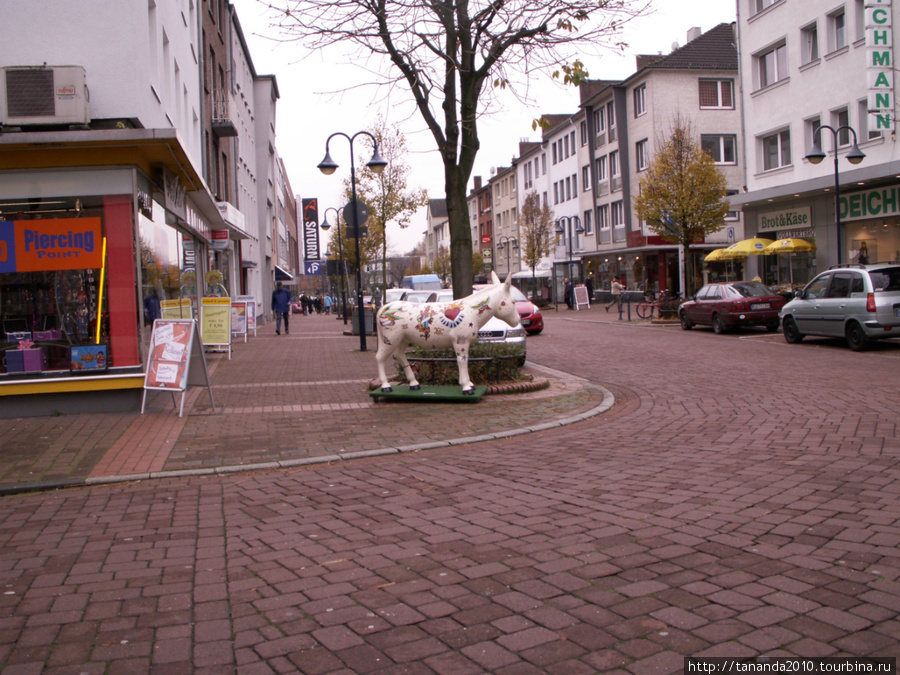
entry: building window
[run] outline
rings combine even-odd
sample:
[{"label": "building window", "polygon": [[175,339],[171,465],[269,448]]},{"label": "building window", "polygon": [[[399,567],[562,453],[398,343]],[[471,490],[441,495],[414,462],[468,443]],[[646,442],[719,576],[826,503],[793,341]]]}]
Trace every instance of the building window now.
[{"label": "building window", "polygon": [[776,3],[779,0],[750,0],[751,6],[751,13],[758,13],[762,11],[768,7]]},{"label": "building window", "polygon": [[754,58],[756,67],[755,72],[757,80],[757,88],[761,89],[772,85],[787,78],[787,51],[785,42],[781,43],[758,54]]},{"label": "building window", "polygon": [[840,127],[849,126],[849,108],[843,108],[831,112],[831,124],[834,129],[839,129],[837,137],[839,147],[849,146],[851,142],[851,136],[848,128],[840,129]]},{"label": "building window", "polygon": [[553,185],[554,199],[554,205],[560,204],[559,203],[559,184],[555,181]]},{"label": "building window", "polygon": [[557,146],[555,142],[551,144],[552,152],[552,164],[555,165],[558,163],[557,152]]},{"label": "building window", "polygon": [[614,102],[609,102],[606,107],[606,113],[608,129],[609,141],[613,141],[616,140],[616,122],[614,106]]},{"label": "building window", "polygon": [[859,135],[861,141],[878,139],[882,137],[882,132],[876,129],[873,129],[870,120],[868,110],[868,99],[863,99],[858,102]]},{"label": "building window", "polygon": [[635,144],[636,156],[636,163],[637,171],[643,171],[649,168],[649,155],[648,142],[646,139],[639,141]]},{"label": "building window", "polygon": [[622,201],[617,201],[612,203],[611,208],[611,222],[613,230],[613,241],[625,241],[624,205]]},{"label": "building window", "polygon": [[601,106],[593,111],[594,130],[596,135],[595,148],[606,143],[606,124],[605,107]]},{"label": "building window", "polygon": [[733,84],[733,80],[717,80],[701,79],[699,82],[699,89],[700,109],[714,108],[719,109],[734,109]]},{"label": "building window", "polygon": [[616,178],[620,176],[620,171],[619,162],[618,151],[614,151],[609,154],[609,158],[610,174],[612,178]]},{"label": "building window", "polygon": [[801,62],[803,65],[819,60],[818,34],[817,25],[815,22],[801,29],[801,41],[802,55]]},{"label": "building window", "polygon": [[846,23],[844,10],[842,8],[827,17],[829,33],[829,43],[830,51],[836,51],[841,49],[847,45],[846,32]]},{"label": "building window", "polygon": [[609,230],[610,226],[609,209],[609,205],[602,205],[597,208],[597,226],[600,231]]},{"label": "building window", "polygon": [[593,231],[592,210],[588,210],[584,211],[583,216],[585,235],[592,235]]},{"label": "building window", "polygon": [[524,166],[524,183],[525,189],[530,189],[532,186],[532,175],[531,177],[532,167],[531,162],[527,162]]},{"label": "building window", "polygon": [[563,141],[564,147],[564,153],[563,157],[567,159],[570,155],[569,138],[568,134],[564,137]]},{"label": "building window", "polygon": [[583,119],[580,123],[581,146],[585,146],[588,141],[587,121]]},{"label": "building window", "polygon": [[865,38],[865,4],[864,0],[855,0],[855,12],[856,34],[856,40],[861,40]]},{"label": "building window", "polygon": [[784,130],[761,138],[763,161],[763,170],[767,171],[784,167],[789,166],[791,162],[790,134],[789,130]]},{"label": "building window", "polygon": [[701,146],[703,150],[713,158],[716,164],[737,164],[736,149],[736,135],[701,135]]},{"label": "building window", "polygon": [[576,152],[576,133],[573,129],[570,134],[570,139],[571,153],[573,156]]},{"label": "building window", "polygon": [[634,116],[637,117],[644,115],[646,112],[646,85],[642,84],[634,89],[633,93],[634,99]]},{"label": "building window", "polygon": [[578,185],[577,174],[573,174],[571,177],[572,189],[573,197],[577,197],[578,193]]},{"label": "building window", "polygon": [[821,140],[816,133],[821,125],[821,119],[817,115],[816,117],[810,118],[805,121],[805,139],[806,143],[805,147],[810,148],[816,143],[821,143]]},{"label": "building window", "polygon": [[590,165],[585,165],[582,169],[582,192],[588,191],[591,187],[590,178]]},{"label": "building window", "polygon": [[571,185],[571,181],[570,177],[565,177],[565,199],[569,201],[572,197]]},{"label": "building window", "polygon": [[[735,210],[727,211],[724,219],[727,221],[735,221],[739,220],[739,211]],[[726,191],[726,196],[729,197],[735,196],[739,194],[739,191],[735,189],[730,189]]]},{"label": "building window", "polygon": [[546,153],[542,153],[541,158],[541,173],[542,175],[546,175],[547,171],[547,162]]}]

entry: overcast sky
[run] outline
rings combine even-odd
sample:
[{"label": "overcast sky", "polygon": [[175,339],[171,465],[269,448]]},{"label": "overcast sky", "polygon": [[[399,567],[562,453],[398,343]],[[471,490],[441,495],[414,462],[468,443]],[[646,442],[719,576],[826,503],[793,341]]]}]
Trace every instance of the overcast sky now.
[{"label": "overcast sky", "polygon": [[[295,195],[320,198],[320,220],[325,207],[342,207],[341,183],[349,174],[349,144],[342,137],[332,140],[331,156],[341,166],[333,176],[324,176],[315,168],[324,156],[326,139],[334,132],[354,133],[371,127],[380,112],[389,123],[402,125],[410,150],[409,163],[413,168],[409,185],[426,188],[432,198],[444,198],[443,170],[431,136],[418,114],[409,115],[410,106],[399,99],[400,91],[388,102],[370,88],[358,87],[335,93],[343,87],[366,81],[361,71],[336,54],[306,54],[298,44],[282,42],[258,0],[233,0],[258,75],[275,74],[281,97],[277,105],[277,150],[284,161]],[[609,51],[600,58],[583,58],[591,79],[624,79],[635,72],[635,54],[669,53],[674,43],[685,44],[688,30],[696,26],[705,32],[723,22],[735,22],[735,0],[653,0],[654,12],[629,24],[622,35],[628,46],[621,54]],[[506,166],[517,153],[519,140],[539,140],[541,135],[531,129],[532,120],[544,113],[575,113],[578,108],[577,89],[551,83],[548,76],[545,81],[536,80],[531,95],[536,105],[528,107],[510,95],[501,100],[503,109],[480,122],[479,131],[481,146],[472,176],[489,177],[491,167]],[[426,225],[424,208],[406,230],[388,225],[388,247],[395,254],[405,253],[422,239]],[[370,158],[361,138],[353,147],[356,166],[363,166]],[[328,243],[323,239],[322,252]]]}]

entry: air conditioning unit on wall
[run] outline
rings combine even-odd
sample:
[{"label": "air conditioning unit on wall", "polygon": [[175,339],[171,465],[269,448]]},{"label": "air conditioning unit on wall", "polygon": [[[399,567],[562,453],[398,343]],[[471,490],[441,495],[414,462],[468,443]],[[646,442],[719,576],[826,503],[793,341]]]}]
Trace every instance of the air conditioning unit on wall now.
[{"label": "air conditioning unit on wall", "polygon": [[63,125],[86,124],[90,122],[89,92],[87,87],[85,69],[80,66],[46,66],[13,66],[0,69],[0,123],[11,126],[44,125]]}]

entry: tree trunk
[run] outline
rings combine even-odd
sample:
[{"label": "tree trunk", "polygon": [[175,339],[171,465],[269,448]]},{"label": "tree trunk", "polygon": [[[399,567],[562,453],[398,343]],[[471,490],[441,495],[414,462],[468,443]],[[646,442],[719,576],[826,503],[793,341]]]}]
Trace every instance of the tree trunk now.
[{"label": "tree trunk", "polygon": [[452,284],[455,297],[460,298],[471,294],[473,281],[472,244],[465,187],[469,176],[461,176],[464,172],[460,167],[452,166],[445,171],[445,179],[447,210],[450,234],[450,249]]}]

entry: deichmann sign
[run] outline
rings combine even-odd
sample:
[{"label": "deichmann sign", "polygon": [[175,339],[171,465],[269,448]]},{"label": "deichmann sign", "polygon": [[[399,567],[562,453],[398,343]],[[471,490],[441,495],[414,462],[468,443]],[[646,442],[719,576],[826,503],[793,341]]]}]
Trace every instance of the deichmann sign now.
[{"label": "deichmann sign", "polygon": [[891,0],[864,0],[867,78],[868,88],[868,113],[869,129],[873,131],[893,131],[895,126],[894,113],[894,96],[892,40],[892,11]]},{"label": "deichmann sign", "polygon": [[320,260],[318,229],[318,202],[317,198],[311,198],[309,199],[302,199],[303,227],[303,243],[304,259],[307,261],[316,261]]},{"label": "deichmann sign", "polygon": [[811,225],[811,210],[808,206],[800,208],[776,212],[761,213],[758,228],[759,232],[782,230],[789,228],[808,227]]},{"label": "deichmann sign", "polygon": [[840,198],[840,217],[842,221],[849,221],[870,218],[880,218],[900,215],[900,186],[890,186],[892,187],[879,188],[846,195],[842,194]]},{"label": "deichmann sign", "polygon": [[34,271],[52,271],[82,269],[97,269],[102,266],[101,223],[99,218],[80,218],[74,219],[32,220],[20,221],[0,221],[0,273],[8,273]]}]

